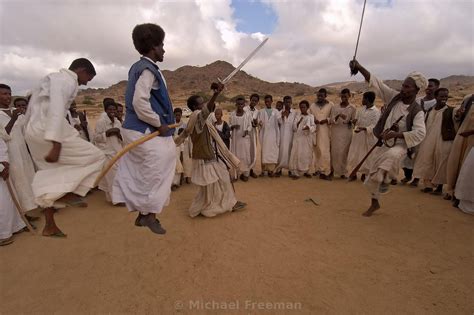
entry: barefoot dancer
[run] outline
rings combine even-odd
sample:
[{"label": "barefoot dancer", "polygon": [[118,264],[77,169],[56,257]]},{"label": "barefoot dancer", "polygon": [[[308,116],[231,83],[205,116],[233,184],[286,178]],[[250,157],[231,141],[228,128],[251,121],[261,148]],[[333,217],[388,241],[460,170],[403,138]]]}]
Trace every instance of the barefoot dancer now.
[{"label": "barefoot dancer", "polygon": [[[394,146],[390,148],[384,145],[375,149],[370,158],[369,165],[369,175],[365,182],[367,188],[371,194],[372,198],[371,205],[367,211],[362,214],[365,216],[371,216],[373,212],[380,208],[379,200],[379,194],[387,191],[390,181],[396,177],[400,170],[400,163],[407,153],[407,149],[416,146],[423,140],[425,133],[424,114],[420,106],[416,101],[416,96],[419,90],[424,88],[427,84],[427,80],[419,73],[411,73],[404,81],[400,92],[392,89],[386,85],[354,60],[351,63],[351,68],[360,71],[365,79],[387,106],[374,129],[374,133],[377,137],[381,137],[388,142],[396,141]],[[392,131],[385,133],[382,132],[389,128],[402,116],[404,116],[398,124],[398,131]]]},{"label": "barefoot dancer", "polygon": [[101,170],[105,160],[104,154],[92,144],[82,139],[76,129],[66,121],[66,112],[77,94],[79,85],[86,85],[96,74],[92,64],[88,59],[81,58],[74,61],[68,70],[64,69],[46,76],[32,92],[27,114],[29,120],[26,126],[25,137],[34,162],[38,170],[34,177],[32,185],[36,203],[44,209],[46,222],[43,232],[43,236],[54,236],[61,237],[65,236],[57,226],[54,220],[54,211],[55,202],[62,197],[68,198],[70,192],[84,197],[93,186],[94,181]]},{"label": "barefoot dancer", "polygon": [[203,98],[195,94],[187,100],[187,105],[193,112],[189,119],[188,124],[185,130],[175,141],[179,146],[189,135],[193,143],[193,150],[192,154],[193,160],[192,182],[199,187],[199,192],[195,197],[189,209],[189,215],[194,218],[200,214],[207,217],[213,217],[222,213],[243,209],[245,204],[236,200],[235,195],[230,179],[228,167],[236,168],[238,162],[237,158],[232,155],[220,137],[212,122],[207,119],[210,113],[214,111],[215,105],[215,100],[224,87],[222,84],[213,85],[214,93],[206,106],[203,106]]}]

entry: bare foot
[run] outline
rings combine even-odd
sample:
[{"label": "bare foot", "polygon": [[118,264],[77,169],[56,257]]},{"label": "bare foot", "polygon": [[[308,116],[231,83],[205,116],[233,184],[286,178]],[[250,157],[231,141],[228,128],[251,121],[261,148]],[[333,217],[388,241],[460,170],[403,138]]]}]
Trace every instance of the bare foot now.
[{"label": "bare foot", "polygon": [[368,209],[367,211],[362,214],[363,216],[370,217],[376,210],[380,209],[380,205],[377,199],[372,199],[372,201],[371,205]]},{"label": "bare foot", "polygon": [[66,237],[66,233],[65,235],[57,226],[55,222],[54,217],[55,209],[53,208],[46,208],[44,209],[45,221],[45,226],[42,233],[43,236],[58,237]]}]

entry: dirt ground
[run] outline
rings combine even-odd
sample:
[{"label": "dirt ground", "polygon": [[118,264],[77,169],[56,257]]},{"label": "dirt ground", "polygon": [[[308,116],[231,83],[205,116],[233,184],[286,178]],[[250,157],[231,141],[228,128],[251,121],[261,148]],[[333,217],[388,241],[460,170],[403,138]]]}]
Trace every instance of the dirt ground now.
[{"label": "dirt ground", "polygon": [[[122,208],[108,205],[102,192],[96,191],[88,196],[89,208],[66,208],[57,213],[57,223],[68,235],[68,239],[54,239],[22,233],[17,236],[13,244],[0,249],[0,314],[94,314],[103,313],[205,314],[281,314],[340,313],[391,314],[470,314],[474,311],[473,288],[474,216],[463,214],[439,197],[423,194],[417,189],[395,185],[382,200],[382,209],[370,218],[360,216],[370,200],[361,182],[329,181],[303,178],[296,181],[284,177],[251,179],[248,183],[238,182],[235,186],[239,199],[248,203],[248,208],[240,212],[225,214],[211,219],[202,217],[191,219],[187,214],[187,208],[196,192],[196,186],[187,185],[172,193],[171,203],[159,217],[168,232],[164,237],[153,234],[146,228],[133,226],[135,215]],[[309,197],[317,198],[319,206],[304,201]]]}]

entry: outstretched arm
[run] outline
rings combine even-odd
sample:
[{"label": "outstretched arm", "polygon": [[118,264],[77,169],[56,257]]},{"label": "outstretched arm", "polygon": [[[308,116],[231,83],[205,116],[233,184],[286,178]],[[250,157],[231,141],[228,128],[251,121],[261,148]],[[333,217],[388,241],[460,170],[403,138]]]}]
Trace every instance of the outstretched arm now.
[{"label": "outstretched arm", "polygon": [[359,71],[364,77],[367,82],[370,82],[370,79],[371,75],[369,71],[361,65],[358,61],[354,59],[355,60],[351,60],[349,64],[351,71]]}]

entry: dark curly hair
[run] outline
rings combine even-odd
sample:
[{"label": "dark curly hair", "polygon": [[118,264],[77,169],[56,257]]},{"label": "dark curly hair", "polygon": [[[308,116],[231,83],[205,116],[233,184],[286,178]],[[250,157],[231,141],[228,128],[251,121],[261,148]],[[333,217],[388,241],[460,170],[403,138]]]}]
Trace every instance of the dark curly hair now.
[{"label": "dark curly hair", "polygon": [[140,24],[135,26],[132,33],[132,37],[134,46],[139,53],[143,55],[146,54],[152,50],[154,46],[157,46],[164,42],[165,33],[163,29],[158,25],[150,23],[146,23],[144,24]]}]

